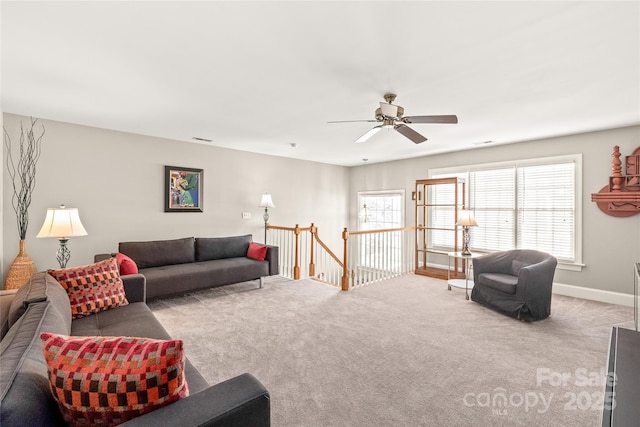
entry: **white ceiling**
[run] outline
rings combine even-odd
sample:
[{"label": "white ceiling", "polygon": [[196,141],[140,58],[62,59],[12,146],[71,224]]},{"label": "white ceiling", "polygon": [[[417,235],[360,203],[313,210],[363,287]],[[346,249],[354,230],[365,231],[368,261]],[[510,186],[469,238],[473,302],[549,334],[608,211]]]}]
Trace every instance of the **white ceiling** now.
[{"label": "white ceiling", "polygon": [[[501,144],[640,123],[640,1],[566,2],[406,2],[396,1],[318,2],[178,2],[56,2],[1,2],[1,102],[5,112],[192,142],[192,136],[214,140],[210,145],[347,166],[362,164],[363,157],[378,162],[472,148],[485,141]],[[395,103],[404,107],[406,115],[457,114],[460,124],[415,124],[410,126],[430,139],[417,146],[394,130],[384,130],[362,145],[352,142],[375,124],[369,123],[327,124],[332,120],[370,119],[386,91],[398,94]]]}]

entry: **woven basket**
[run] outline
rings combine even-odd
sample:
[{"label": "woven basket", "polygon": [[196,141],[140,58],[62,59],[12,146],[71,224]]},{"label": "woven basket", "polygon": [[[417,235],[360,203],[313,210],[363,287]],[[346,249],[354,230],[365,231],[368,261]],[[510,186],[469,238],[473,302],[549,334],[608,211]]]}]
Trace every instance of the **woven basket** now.
[{"label": "woven basket", "polygon": [[8,272],[4,286],[4,289],[15,289],[21,286],[37,271],[33,261],[26,252],[26,244],[25,240],[20,240],[19,245],[19,253],[12,263]]}]

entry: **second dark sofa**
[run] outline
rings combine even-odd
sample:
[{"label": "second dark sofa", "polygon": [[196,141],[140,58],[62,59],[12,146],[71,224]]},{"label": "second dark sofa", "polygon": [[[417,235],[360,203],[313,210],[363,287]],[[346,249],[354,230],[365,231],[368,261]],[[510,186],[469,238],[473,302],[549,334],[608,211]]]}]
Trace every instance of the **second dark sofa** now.
[{"label": "second dark sofa", "polygon": [[[138,267],[139,273],[146,277],[146,296],[148,300],[219,286],[259,279],[261,287],[263,277],[279,274],[279,258],[278,247],[267,246],[266,258],[262,261],[246,257],[252,239],[251,235],[238,236],[210,238],[196,238],[192,237],[168,240],[128,242],[120,242],[118,251],[132,259]],[[98,254],[94,257],[98,261],[113,254]]]}]

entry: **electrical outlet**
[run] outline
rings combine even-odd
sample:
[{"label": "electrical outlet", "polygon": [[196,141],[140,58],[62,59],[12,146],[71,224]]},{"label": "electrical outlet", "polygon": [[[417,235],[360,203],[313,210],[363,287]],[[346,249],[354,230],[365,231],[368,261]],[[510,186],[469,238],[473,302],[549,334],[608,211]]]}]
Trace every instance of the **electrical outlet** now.
[{"label": "electrical outlet", "polygon": [[249,212],[242,212],[242,218],[245,219],[250,219],[251,217],[251,213]]}]

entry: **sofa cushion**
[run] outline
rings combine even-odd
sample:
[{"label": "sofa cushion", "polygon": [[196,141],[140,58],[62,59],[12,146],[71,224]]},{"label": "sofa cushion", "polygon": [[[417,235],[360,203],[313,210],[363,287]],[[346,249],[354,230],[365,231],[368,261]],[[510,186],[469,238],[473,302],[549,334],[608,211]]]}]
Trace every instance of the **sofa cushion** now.
[{"label": "sofa cushion", "polygon": [[119,267],[120,274],[123,275],[138,274],[139,270],[137,264],[128,256],[124,254],[118,252],[115,256]]},{"label": "sofa cushion", "polygon": [[170,265],[194,262],[195,256],[194,237],[178,239],[136,242],[119,242],[119,252],[125,254],[135,261],[139,269],[165,265]]},{"label": "sofa cushion", "polygon": [[156,298],[182,294],[208,288],[258,279],[269,275],[269,264],[265,261],[255,261],[244,256],[239,258],[230,258],[205,261],[187,264],[155,267],[139,271],[146,277],[147,283],[146,295],[148,300],[152,300]]},{"label": "sofa cushion", "polygon": [[246,257],[249,246],[252,240],[252,235],[245,235],[241,236],[237,236],[214,238],[196,238],[196,261],[203,261],[221,259],[242,257]]},{"label": "sofa cushion", "polygon": [[73,319],[128,304],[123,285],[118,269],[116,258],[111,258],[106,260],[85,266],[53,270],[49,272],[62,286],[68,293]]},{"label": "sofa cushion", "polygon": [[513,275],[497,273],[481,273],[478,277],[479,284],[492,288],[505,293],[511,294],[515,294],[518,281],[518,277]]},{"label": "sofa cushion", "polygon": [[251,242],[248,249],[246,257],[260,261],[264,261],[267,253],[267,246],[262,245],[252,242]]},{"label": "sofa cushion", "polygon": [[42,333],[44,357],[47,363],[51,388],[66,422],[71,426],[104,425],[116,425],[188,396],[189,392],[184,373],[184,360],[183,343],[179,340],[159,340],[131,337],[69,337],[56,334]]},{"label": "sofa cushion", "polygon": [[[0,358],[1,362],[0,377],[0,416],[1,424],[6,427],[17,426],[48,426],[63,425],[62,417],[50,389],[46,363],[43,356],[40,335],[42,331],[68,335],[69,331],[65,321],[65,315],[57,309],[52,301],[29,304],[25,312],[9,330],[0,343]],[[70,311],[67,298],[66,307],[68,311],[66,315],[70,322]]]}]

